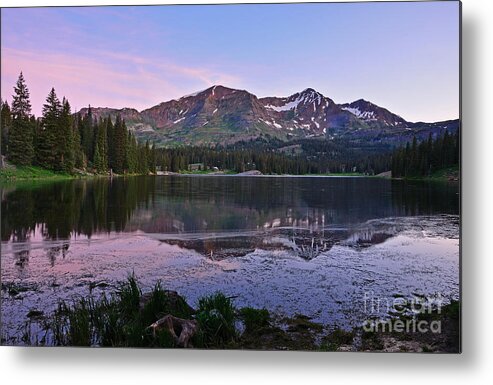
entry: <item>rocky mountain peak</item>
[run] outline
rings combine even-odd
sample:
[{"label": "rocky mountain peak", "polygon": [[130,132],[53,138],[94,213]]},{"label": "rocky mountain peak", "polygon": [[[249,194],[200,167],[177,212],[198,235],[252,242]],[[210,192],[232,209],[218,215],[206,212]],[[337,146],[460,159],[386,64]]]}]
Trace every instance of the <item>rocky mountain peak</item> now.
[{"label": "rocky mountain peak", "polygon": [[364,99],[359,99],[353,102],[341,105],[341,109],[349,112],[358,118],[364,121],[369,122],[377,122],[386,126],[395,126],[406,125],[407,123],[403,118],[398,115],[394,114],[388,110]]},{"label": "rocky mountain peak", "polygon": [[[91,108],[93,116],[115,116],[119,113],[138,137],[154,140],[165,145],[170,144],[175,145],[188,144],[203,145],[228,144],[255,139],[260,137],[285,141],[302,138],[323,138],[332,139],[344,137],[369,138],[379,141],[382,136],[396,137],[400,139],[411,137],[416,132],[426,136],[429,131],[437,132],[443,127],[448,128],[457,126],[456,122],[430,125],[407,122],[402,118],[386,109],[363,99],[359,99],[351,103],[339,104],[310,87],[286,97],[269,97],[259,98],[245,90],[234,89],[220,85],[213,85],[208,88],[180,98],[167,101],[139,112],[134,109]],[[81,113],[87,113],[87,109],[82,109]]]}]

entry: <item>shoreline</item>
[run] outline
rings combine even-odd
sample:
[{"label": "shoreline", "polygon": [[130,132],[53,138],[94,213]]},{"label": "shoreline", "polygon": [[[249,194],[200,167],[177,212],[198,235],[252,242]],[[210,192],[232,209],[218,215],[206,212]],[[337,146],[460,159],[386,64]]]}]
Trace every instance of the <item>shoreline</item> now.
[{"label": "shoreline", "polygon": [[6,167],[0,170],[0,183],[33,182],[41,182],[99,178],[126,177],[142,176],[171,177],[175,176],[180,177],[259,177],[282,178],[371,178],[406,181],[417,181],[459,183],[461,178],[456,171],[449,175],[448,170],[439,170],[434,176],[422,177],[392,178],[387,174],[367,175],[359,173],[337,173],[315,174],[263,174],[256,170],[239,173],[228,171],[196,172],[158,172],[155,174],[112,174],[94,174],[87,172],[80,172],[72,174],[60,173],[38,167],[29,166],[20,168],[10,167]]},{"label": "shoreline", "polygon": [[[27,346],[66,346],[172,348],[226,349],[311,351],[396,352],[455,353],[460,352],[460,301],[454,300],[427,311],[413,312],[410,306],[406,312],[396,315],[389,314],[390,318],[377,320],[376,327],[368,323],[349,329],[343,329],[338,326],[315,322],[311,317],[298,313],[290,317],[266,308],[237,307],[233,299],[220,292],[202,296],[194,309],[178,292],[164,288],[158,282],[151,291],[143,292],[134,276],[130,276],[126,282],[121,282],[114,291],[105,295],[90,294],[88,299],[84,298],[62,301],[56,310],[47,313],[32,307],[27,314],[26,327],[22,340]],[[15,286],[2,285],[2,290],[10,295],[17,295],[22,289]],[[117,319],[122,328],[115,328],[109,319]],[[69,329],[70,322],[75,322],[80,329]],[[425,332],[422,327],[416,330],[417,325],[428,325]],[[4,340],[7,344],[20,345],[12,341]],[[437,325],[439,329],[434,330],[429,325]],[[416,325],[410,328],[403,325]]]},{"label": "shoreline", "polygon": [[20,167],[14,167],[11,166],[0,169],[0,185],[4,184],[22,182],[55,182],[60,181],[105,178],[111,179],[112,178],[130,177],[139,176],[156,176],[156,174],[151,174],[147,175],[143,174],[119,174],[113,173],[112,175],[108,174],[96,174],[81,171],[70,174],[53,171],[34,166]]}]

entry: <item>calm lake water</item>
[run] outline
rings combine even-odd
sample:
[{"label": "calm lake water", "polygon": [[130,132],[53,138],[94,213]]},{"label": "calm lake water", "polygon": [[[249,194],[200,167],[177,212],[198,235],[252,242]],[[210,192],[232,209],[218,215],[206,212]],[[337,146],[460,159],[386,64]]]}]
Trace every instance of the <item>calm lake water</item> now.
[{"label": "calm lake water", "polygon": [[[41,310],[47,313],[62,299],[69,300],[78,296],[96,293],[113,289],[113,285],[133,272],[147,289],[160,279],[167,288],[177,290],[194,306],[199,297],[220,290],[234,297],[237,306],[265,307],[280,314],[303,313],[324,324],[348,328],[358,325],[370,316],[364,303],[365,293],[380,298],[417,295],[457,298],[459,291],[459,185],[452,183],[410,182],[370,178],[316,177],[159,176],[16,184],[1,187],[1,217],[2,339],[5,344],[23,344],[21,337],[30,310]],[[387,309],[379,309],[376,315],[384,315]]]}]

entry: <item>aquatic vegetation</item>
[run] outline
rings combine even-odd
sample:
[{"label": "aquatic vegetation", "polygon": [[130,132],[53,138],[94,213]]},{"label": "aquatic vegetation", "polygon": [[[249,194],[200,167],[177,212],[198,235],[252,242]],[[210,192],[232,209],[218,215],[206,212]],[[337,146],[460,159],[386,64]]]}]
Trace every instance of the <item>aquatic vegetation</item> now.
[{"label": "aquatic vegetation", "polygon": [[235,327],[235,309],[230,298],[218,292],[212,295],[199,299],[196,318],[199,324],[201,332],[199,338],[201,346],[208,347],[222,347],[235,341],[238,336],[238,333]]},{"label": "aquatic vegetation", "polygon": [[[176,347],[176,341],[172,333],[164,328],[157,331],[152,329],[151,325],[166,315],[181,319],[190,319],[194,317],[195,311],[175,292],[163,289],[158,281],[151,292],[143,294],[135,277],[131,276],[127,281],[121,284],[116,292],[109,297],[104,294],[99,298],[90,297],[78,299],[72,303],[60,302],[54,313],[44,321],[46,335],[51,336],[52,344],[59,346],[163,347],[165,348]],[[193,347],[221,347],[235,340],[238,335],[235,326],[235,310],[230,299],[219,292],[211,296],[200,299],[198,312],[195,317],[201,330],[193,340]]]},{"label": "aquatic vegetation", "polygon": [[[170,300],[170,294],[157,283],[151,292],[143,296],[135,276],[130,276],[127,281],[121,284],[116,292],[109,297],[103,294],[100,298],[96,299],[92,296],[78,299],[72,303],[60,302],[53,315],[45,321],[47,334],[52,335],[53,345],[72,346],[121,346],[144,347],[173,347],[173,341],[164,331],[155,336],[149,329],[149,325],[164,314],[191,315],[183,304]],[[172,302],[175,306],[171,306]]]},{"label": "aquatic vegetation", "polygon": [[268,327],[270,323],[270,315],[267,309],[257,309],[249,307],[244,307],[239,310],[239,315],[244,323],[245,327],[245,332],[250,333],[254,332],[262,328]]}]

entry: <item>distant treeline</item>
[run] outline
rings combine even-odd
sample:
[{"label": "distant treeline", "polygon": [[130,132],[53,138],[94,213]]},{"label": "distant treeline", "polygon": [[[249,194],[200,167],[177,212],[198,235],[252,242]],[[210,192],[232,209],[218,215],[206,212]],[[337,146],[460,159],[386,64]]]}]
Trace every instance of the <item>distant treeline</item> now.
[{"label": "distant treeline", "polygon": [[409,141],[406,146],[395,150],[391,158],[391,169],[393,177],[416,177],[429,176],[434,172],[441,169],[457,165],[459,164],[460,142],[460,138],[459,129],[455,134],[451,134],[447,131],[434,139],[430,134],[428,139],[418,143],[415,137],[410,145]]},{"label": "distant treeline", "polygon": [[260,138],[252,141],[240,142],[231,146],[218,146],[213,148],[193,146],[157,150],[157,164],[164,171],[180,172],[188,169],[193,164],[197,170],[205,171],[215,169],[242,172],[250,170],[258,170],[265,174],[291,174],[295,175],[357,172],[371,175],[390,169],[391,149],[383,148],[383,154],[375,154],[375,149],[352,148],[345,143],[311,139],[290,142],[288,145],[284,142],[273,139]]},{"label": "distant treeline", "polygon": [[197,170],[205,171],[215,169],[242,172],[250,170],[258,170],[265,174],[294,174],[360,173],[372,175],[391,170],[393,177],[417,177],[430,175],[437,170],[459,164],[459,132],[451,134],[447,131],[433,139],[431,134],[427,140],[418,143],[416,138],[405,146],[397,149],[383,145],[370,144],[365,147],[360,144],[356,146],[352,143],[342,140],[327,140],[305,139],[290,142],[288,146],[283,141],[260,139],[238,143],[229,147],[218,146],[213,148],[190,146],[171,149],[157,149],[156,163],[162,170],[176,172],[189,170],[192,163]]},{"label": "distant treeline", "polygon": [[42,110],[42,118],[37,118],[31,114],[31,105],[27,86],[21,72],[14,90],[13,101],[10,107],[6,101],[1,102],[1,151],[11,163],[20,166],[36,165],[53,171],[71,173],[76,169],[83,170],[89,169],[98,173],[106,173],[111,170],[118,174],[129,173],[147,174],[155,171],[156,165],[154,148],[147,143],[139,144],[134,136],[129,131],[120,116],[116,116],[114,124],[110,117],[97,120],[93,118],[90,107],[85,117],[78,114],[72,114],[69,102],[66,98],[59,100],[53,87],[48,96]]},{"label": "distant treeline", "polygon": [[250,170],[258,170],[265,174],[298,174],[317,173],[316,163],[308,161],[305,157],[297,156],[289,156],[263,150],[259,151],[243,149],[234,150],[230,150],[191,146],[172,149],[161,149],[157,150],[157,164],[160,165],[162,170],[176,172],[189,170],[189,165],[194,164],[199,164],[198,170],[203,171],[212,170],[216,168],[220,170],[227,170],[235,172],[242,172]]}]

